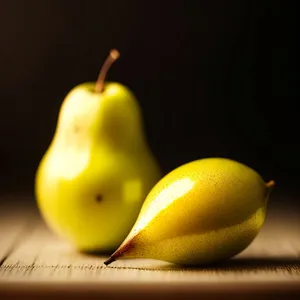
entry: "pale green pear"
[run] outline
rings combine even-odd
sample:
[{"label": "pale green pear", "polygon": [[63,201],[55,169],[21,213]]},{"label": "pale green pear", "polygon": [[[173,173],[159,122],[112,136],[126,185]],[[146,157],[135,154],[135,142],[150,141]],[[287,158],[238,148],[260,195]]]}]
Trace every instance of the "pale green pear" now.
[{"label": "pale green pear", "polygon": [[135,221],[145,198],[148,193],[161,177],[160,168],[147,142],[144,130],[141,109],[135,96],[128,88],[121,84],[112,82],[103,82],[103,73],[97,83],[86,83],[78,85],[69,92],[62,104],[54,137],[37,170],[35,186],[37,202],[41,213],[47,224],[58,234],[69,241],[78,249],[82,251],[108,251],[115,250],[129,232]]},{"label": "pale green pear", "polygon": [[160,180],[153,188],[146,199],[136,222],[128,236],[120,246],[104,264],[108,265],[115,260],[127,258],[147,258],[156,259],[183,265],[201,265],[220,261],[231,258],[248,247],[260,231],[265,219],[269,195],[275,181],[265,183],[261,176],[251,168],[241,163],[225,158],[205,158],[185,164],[172,171]]}]

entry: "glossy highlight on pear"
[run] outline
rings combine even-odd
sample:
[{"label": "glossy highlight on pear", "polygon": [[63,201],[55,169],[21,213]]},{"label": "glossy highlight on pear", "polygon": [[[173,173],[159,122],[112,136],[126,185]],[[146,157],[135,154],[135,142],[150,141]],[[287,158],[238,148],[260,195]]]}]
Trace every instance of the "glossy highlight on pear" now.
[{"label": "glossy highlight on pear", "polygon": [[35,180],[35,194],[39,210],[47,225],[58,235],[72,244],[78,250],[84,252],[98,252],[107,253],[115,250],[128,234],[138,215],[141,207],[148,193],[161,177],[160,167],[147,141],[143,126],[142,112],[134,93],[127,87],[117,82],[109,82],[105,81],[108,70],[112,64],[120,55],[117,50],[113,48],[100,71],[97,82],[85,82],[74,87],[66,96],[60,108],[55,132],[53,138],[38,167]]},{"label": "glossy highlight on pear", "polygon": [[108,265],[117,260],[129,258],[147,258],[160,260],[182,265],[189,265],[196,266],[214,263],[229,259],[246,249],[259,233],[266,216],[268,203],[271,192],[275,185],[275,180],[265,182],[259,173],[244,164],[230,159],[214,157],[197,160],[183,165],[170,172],[155,185],[148,195],[141,209],[139,216],[129,234],[119,247],[104,264]]}]

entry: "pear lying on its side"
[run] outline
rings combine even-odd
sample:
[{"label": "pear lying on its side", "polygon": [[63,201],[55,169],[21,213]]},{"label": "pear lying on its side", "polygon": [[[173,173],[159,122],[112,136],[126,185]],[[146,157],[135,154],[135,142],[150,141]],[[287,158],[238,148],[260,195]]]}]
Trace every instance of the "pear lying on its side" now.
[{"label": "pear lying on its side", "polygon": [[206,158],[182,165],[168,174],[157,183],[148,195],[143,205],[136,223],[127,237],[121,245],[104,264],[108,265],[115,260],[126,258],[151,258],[184,265],[199,265],[212,263],[231,258],[246,248],[253,240],[259,232],[264,222],[268,200],[274,181],[266,183],[256,171],[241,163],[225,158]]}]

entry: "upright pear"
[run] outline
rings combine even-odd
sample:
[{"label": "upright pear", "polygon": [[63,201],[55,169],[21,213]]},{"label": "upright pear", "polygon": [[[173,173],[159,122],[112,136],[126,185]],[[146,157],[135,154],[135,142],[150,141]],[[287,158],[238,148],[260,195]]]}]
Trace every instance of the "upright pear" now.
[{"label": "upright pear", "polygon": [[274,185],[274,180],[266,183],[255,170],[239,162],[224,158],[205,158],[185,164],[172,171],[160,180],[153,188],[145,200],[138,218],[127,238],[105,263],[107,265],[118,259],[131,258],[149,258],[161,260],[183,265],[200,265],[217,262],[233,257],[250,245],[259,232],[264,222],[266,213],[268,200],[271,189]]},{"label": "upright pear", "polygon": [[118,58],[119,53],[113,49],[103,66],[97,82],[87,82],[74,87],[67,95],[63,102],[59,112],[58,121],[54,136],[49,147],[43,157],[37,171],[35,185],[36,197],[39,209],[46,223],[61,237],[68,240],[80,251],[111,251],[116,249],[126,236],[135,222],[146,195],[161,177],[160,168],[147,142],[143,126],[142,112],[136,97],[130,89],[120,83],[104,81],[106,73],[112,62]]}]

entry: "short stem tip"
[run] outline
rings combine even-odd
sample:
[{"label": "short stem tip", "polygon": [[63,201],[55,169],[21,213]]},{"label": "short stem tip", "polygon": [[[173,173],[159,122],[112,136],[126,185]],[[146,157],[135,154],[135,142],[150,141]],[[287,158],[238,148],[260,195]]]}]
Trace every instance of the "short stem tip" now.
[{"label": "short stem tip", "polygon": [[267,181],[266,186],[269,188],[273,188],[275,186],[275,182],[276,181],[272,180],[268,182]]},{"label": "short stem tip", "polygon": [[115,261],[114,257],[112,255],[110,258],[109,256],[109,260],[108,258],[104,263],[106,266],[110,264]]}]

